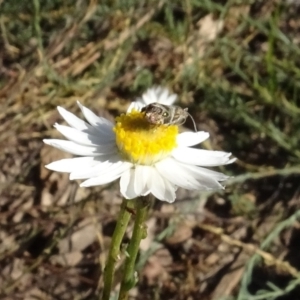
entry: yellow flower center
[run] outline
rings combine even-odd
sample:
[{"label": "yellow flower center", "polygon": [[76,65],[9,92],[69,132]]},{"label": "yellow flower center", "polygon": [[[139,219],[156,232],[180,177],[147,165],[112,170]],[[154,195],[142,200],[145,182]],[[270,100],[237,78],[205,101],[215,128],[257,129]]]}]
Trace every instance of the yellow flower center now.
[{"label": "yellow flower center", "polygon": [[116,143],[120,151],[124,158],[134,163],[146,165],[150,165],[166,157],[176,146],[176,138],[178,134],[178,126],[174,125],[158,125],[150,124],[145,118],[145,113],[133,110],[130,113],[124,114],[116,118],[116,124],[114,128],[114,131],[116,135]]}]

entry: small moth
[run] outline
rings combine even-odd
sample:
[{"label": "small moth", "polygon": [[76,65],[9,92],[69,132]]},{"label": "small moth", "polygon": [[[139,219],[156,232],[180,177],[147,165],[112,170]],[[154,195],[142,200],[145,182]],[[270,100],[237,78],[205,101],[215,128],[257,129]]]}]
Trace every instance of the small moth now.
[{"label": "small moth", "polygon": [[188,116],[192,119],[195,129],[195,131],[197,131],[195,122],[193,118],[188,112],[188,108],[184,108],[184,109],[178,106],[172,106],[161,104],[156,102],[147,105],[140,110],[145,113],[145,117],[147,121],[151,124],[158,125],[180,125],[184,124]]}]

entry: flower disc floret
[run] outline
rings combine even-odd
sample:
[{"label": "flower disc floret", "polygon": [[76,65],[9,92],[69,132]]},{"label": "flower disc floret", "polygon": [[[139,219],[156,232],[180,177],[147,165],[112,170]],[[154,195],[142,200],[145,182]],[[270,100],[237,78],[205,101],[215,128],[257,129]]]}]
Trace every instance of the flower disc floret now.
[{"label": "flower disc floret", "polygon": [[172,150],[177,147],[176,138],[178,134],[178,126],[172,125],[155,125],[151,124],[146,120],[143,112],[132,110],[131,112],[122,115],[116,118],[116,124],[114,128],[114,131],[116,135],[116,142],[120,152],[124,158],[136,164],[151,165],[169,155]]}]

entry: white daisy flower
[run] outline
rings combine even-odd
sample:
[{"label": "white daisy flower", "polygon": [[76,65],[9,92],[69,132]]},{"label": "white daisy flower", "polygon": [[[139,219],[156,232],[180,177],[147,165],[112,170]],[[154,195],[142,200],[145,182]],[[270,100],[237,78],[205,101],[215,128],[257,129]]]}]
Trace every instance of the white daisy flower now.
[{"label": "white daisy flower", "polygon": [[146,120],[145,115],[141,110],[145,105],[156,102],[167,105],[173,104],[177,96],[160,87],[150,89],[140,98],[131,104],[127,112],[116,118],[116,124],[95,115],[92,111],[77,102],[87,122],[80,119],[63,108],[58,106],[59,112],[69,126],[55,124],[55,128],[68,140],[50,139],[44,139],[45,143],[52,146],[80,157],[59,160],[49,164],[47,168],[55,171],[70,173],[70,180],[85,179],[80,186],[87,187],[105,184],[120,178],[120,191],[125,198],[131,199],[151,193],[158,199],[172,203],[175,199],[177,187],[193,190],[213,190],[223,188],[220,182],[225,180],[229,177],[221,173],[204,168],[223,165],[231,163],[236,159],[230,159],[231,153],[191,148],[190,147],[199,144],[208,138],[209,134],[203,131],[178,133],[178,125],[159,125],[151,124]]}]

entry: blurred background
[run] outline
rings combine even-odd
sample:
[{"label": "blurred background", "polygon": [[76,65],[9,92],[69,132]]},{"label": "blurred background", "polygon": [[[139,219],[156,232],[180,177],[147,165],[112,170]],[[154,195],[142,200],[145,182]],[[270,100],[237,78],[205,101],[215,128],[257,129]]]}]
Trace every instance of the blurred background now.
[{"label": "blurred background", "polygon": [[[233,177],[224,190],[213,193],[179,191],[175,204],[155,202],[148,217],[148,237],[143,241],[138,261],[139,283],[131,292],[131,299],[200,299],[225,300],[300,299],[300,241],[299,211],[300,153],[300,109],[299,104],[300,72],[300,0],[227,0],[144,1],[140,0],[115,1],[49,0],[0,0],[0,272],[0,299],[98,299],[102,286],[102,270],[121,201],[118,183],[92,188],[78,188],[78,182],[70,182],[67,174],[52,173],[44,168],[44,164],[69,156],[42,143],[43,138],[63,138],[53,129],[53,123],[62,121],[55,107],[59,105],[82,117],[76,104],[76,99],[98,114],[111,120],[125,111],[131,102],[148,88],[158,84],[179,95],[177,105],[188,108],[199,129],[210,132],[210,140],[200,145],[204,148],[231,152],[239,161],[219,170]],[[115,291],[118,287],[123,256],[118,263]],[[192,120],[187,120],[184,130],[193,130]]]}]

